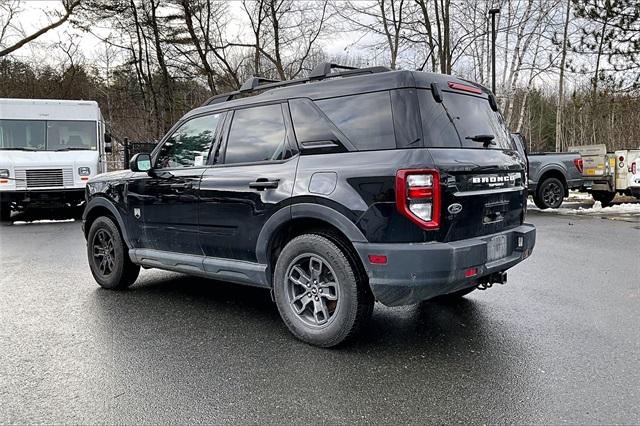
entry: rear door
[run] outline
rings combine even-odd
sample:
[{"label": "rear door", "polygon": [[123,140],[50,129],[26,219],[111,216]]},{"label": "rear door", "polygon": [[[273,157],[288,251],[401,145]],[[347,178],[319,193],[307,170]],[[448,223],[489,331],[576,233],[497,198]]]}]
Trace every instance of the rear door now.
[{"label": "rear door", "polygon": [[201,181],[199,215],[200,242],[205,255],[210,257],[256,262],[255,248],[259,234],[265,223],[274,213],[287,206],[292,193],[298,160],[297,152],[295,148],[287,105],[281,102],[235,110],[230,113],[230,118],[225,126],[226,139],[220,150],[217,165],[205,171]]},{"label": "rear door", "polygon": [[490,234],[518,226],[523,222],[526,205],[525,175],[526,161],[516,150],[500,114],[492,109],[486,95],[474,86],[455,84],[455,89],[441,90],[441,102],[437,101],[431,90],[419,90],[419,99],[424,139],[424,145],[428,148],[441,177],[441,227],[440,240],[452,241]]}]

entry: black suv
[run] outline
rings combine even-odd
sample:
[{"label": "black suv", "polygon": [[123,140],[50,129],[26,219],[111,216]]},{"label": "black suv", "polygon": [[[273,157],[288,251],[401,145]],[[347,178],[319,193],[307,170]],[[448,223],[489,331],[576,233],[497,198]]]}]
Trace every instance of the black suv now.
[{"label": "black suv", "polygon": [[253,76],[238,91],[211,98],[206,104],[186,114],[168,133],[151,154],[135,154],[128,170],[98,175],[87,184],[87,207],[83,217],[90,269],[102,288],[125,289],[136,280],[140,267],[170,270],[270,289],[281,316],[292,333],[308,343],[329,348],[352,336],[371,314],[375,299],[388,306],[408,305],[438,296],[457,297],[506,279],[505,271],[530,255],[535,242],[535,227],[524,223],[526,208],[525,164],[513,145],[492,93],[480,85],[446,75],[406,71],[392,71],[381,67],[354,69],[326,63],[315,68],[308,78],[277,83]]}]

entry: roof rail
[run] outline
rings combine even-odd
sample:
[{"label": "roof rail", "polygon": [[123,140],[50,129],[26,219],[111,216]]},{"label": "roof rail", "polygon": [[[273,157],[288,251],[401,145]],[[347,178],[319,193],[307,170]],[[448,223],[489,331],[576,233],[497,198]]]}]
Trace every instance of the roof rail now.
[{"label": "roof rail", "polygon": [[[244,82],[239,90],[213,96],[204,102],[202,106],[211,105],[224,102],[231,100],[240,95],[245,95],[253,92],[266,90],[274,88],[307,83],[318,81],[328,78],[341,77],[363,74],[370,74],[391,71],[386,67],[379,66],[364,68],[359,68],[331,63],[319,63],[311,72],[307,78],[303,78],[291,80],[280,81],[257,76],[251,77]],[[331,72],[332,69],[343,69],[343,72]]]}]

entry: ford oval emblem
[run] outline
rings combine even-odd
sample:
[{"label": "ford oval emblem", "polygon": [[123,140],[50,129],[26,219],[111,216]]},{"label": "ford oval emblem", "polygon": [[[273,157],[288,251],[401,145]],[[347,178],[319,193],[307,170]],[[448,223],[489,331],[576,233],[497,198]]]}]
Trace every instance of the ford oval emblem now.
[{"label": "ford oval emblem", "polygon": [[453,215],[460,213],[462,210],[462,205],[458,203],[455,203],[448,206],[448,212]]}]

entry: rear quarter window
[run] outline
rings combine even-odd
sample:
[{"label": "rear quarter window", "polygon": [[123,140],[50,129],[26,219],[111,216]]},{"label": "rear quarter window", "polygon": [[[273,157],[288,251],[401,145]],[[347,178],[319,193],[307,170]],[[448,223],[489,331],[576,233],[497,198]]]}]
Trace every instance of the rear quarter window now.
[{"label": "rear quarter window", "polygon": [[391,108],[391,101],[389,91],[353,95],[315,101],[316,104],[323,112],[350,141],[358,150],[378,150],[395,149],[396,145]]}]

